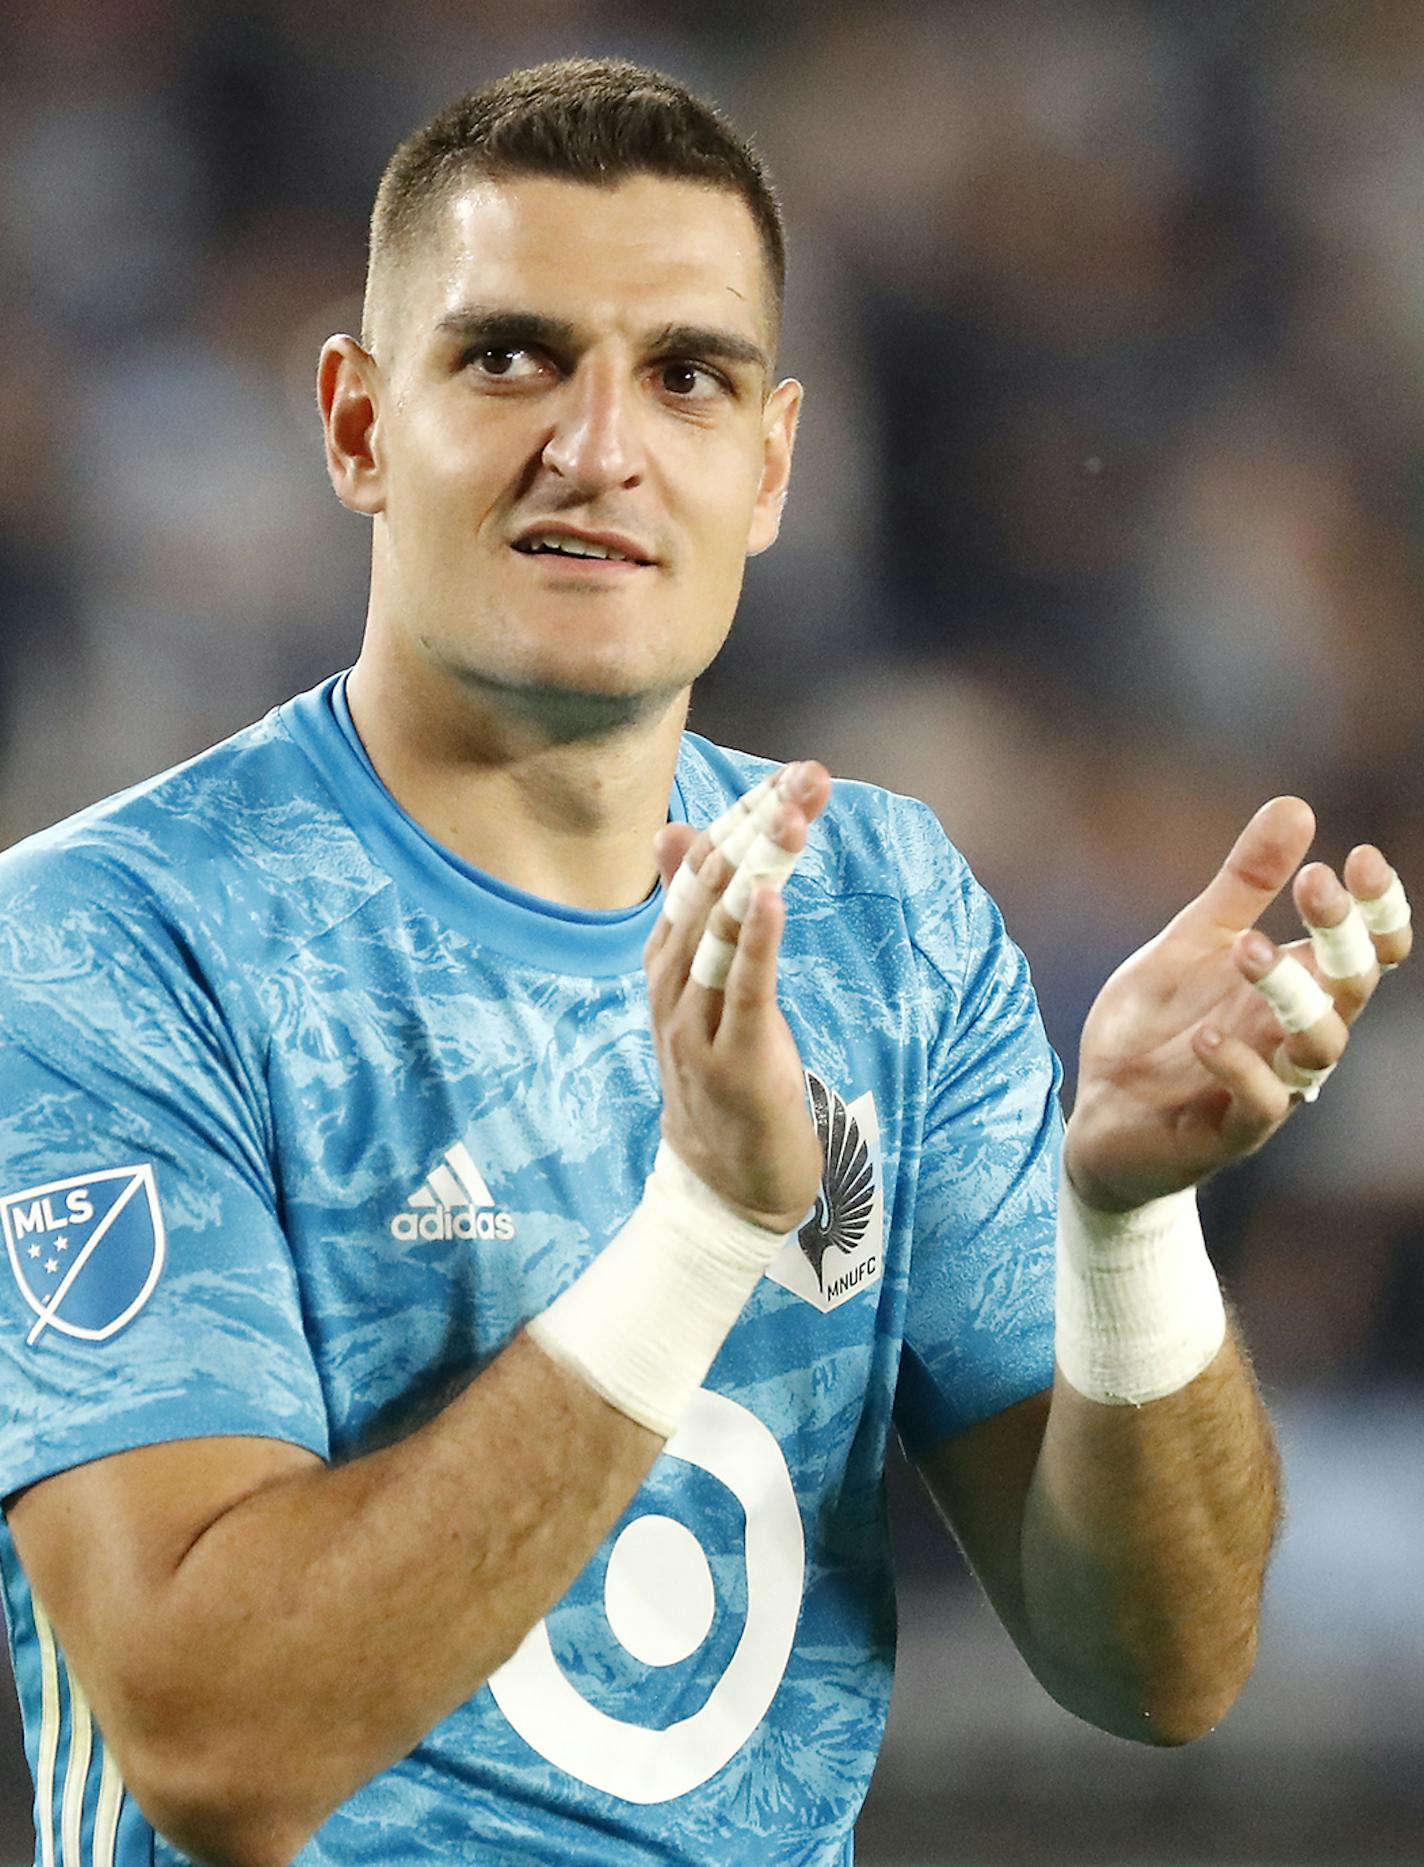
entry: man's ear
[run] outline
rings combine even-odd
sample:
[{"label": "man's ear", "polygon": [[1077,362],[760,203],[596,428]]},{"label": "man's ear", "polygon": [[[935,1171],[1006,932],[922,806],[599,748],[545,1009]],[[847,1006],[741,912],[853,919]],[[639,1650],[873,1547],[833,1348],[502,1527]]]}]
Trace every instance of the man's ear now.
[{"label": "man's ear", "polygon": [[380,370],[373,356],[354,337],[340,333],[329,338],[322,347],[317,374],[317,400],[323,424],[328,475],[339,500],[351,510],[373,516],[384,509],[383,473],[379,450],[379,410]]},{"label": "man's ear", "polygon": [[767,401],[763,419],[763,471],[755,502],[747,549],[749,556],[757,555],[770,547],[778,535],[789,482],[796,431],[803,394],[802,385],[794,379],[786,379],[776,387]]}]

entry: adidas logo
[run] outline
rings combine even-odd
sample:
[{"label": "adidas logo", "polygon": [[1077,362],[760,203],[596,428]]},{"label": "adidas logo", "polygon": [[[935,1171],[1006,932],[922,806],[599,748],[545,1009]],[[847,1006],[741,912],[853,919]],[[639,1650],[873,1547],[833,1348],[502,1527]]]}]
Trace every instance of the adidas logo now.
[{"label": "adidas logo", "polygon": [[401,1241],[498,1240],[507,1241],[515,1237],[515,1221],[510,1211],[499,1209],[484,1179],[463,1141],[446,1150],[444,1157],[389,1223],[392,1236]]}]

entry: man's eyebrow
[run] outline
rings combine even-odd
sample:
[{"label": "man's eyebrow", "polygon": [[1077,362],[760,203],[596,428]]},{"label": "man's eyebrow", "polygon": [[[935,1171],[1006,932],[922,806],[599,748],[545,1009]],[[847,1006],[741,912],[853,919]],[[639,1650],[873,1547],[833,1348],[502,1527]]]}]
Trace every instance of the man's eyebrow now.
[{"label": "man's eyebrow", "polygon": [[572,324],[542,314],[514,309],[467,304],[441,317],[435,327],[437,331],[466,341],[491,344],[526,345],[554,351],[570,352],[577,347],[577,335]]},{"label": "man's eyebrow", "polygon": [[[577,328],[568,322],[539,313],[491,306],[465,305],[439,318],[435,330],[468,343],[525,345],[567,355],[580,348]],[[750,338],[723,328],[681,324],[664,326],[648,334],[644,346],[656,355],[682,355],[757,367],[769,376],[772,364],[765,350]]]},{"label": "man's eyebrow", "polygon": [[649,348],[659,354],[673,354],[756,366],[769,376],[771,369],[770,359],[762,347],[749,338],[721,328],[686,325],[664,326],[650,336]]}]

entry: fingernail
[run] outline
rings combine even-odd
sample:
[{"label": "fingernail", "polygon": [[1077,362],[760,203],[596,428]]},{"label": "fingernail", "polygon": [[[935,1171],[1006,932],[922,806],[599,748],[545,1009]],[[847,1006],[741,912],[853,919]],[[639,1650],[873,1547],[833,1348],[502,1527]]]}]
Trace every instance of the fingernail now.
[{"label": "fingernail", "polygon": [[1214,1049],[1220,1046],[1222,1039],[1222,1034],[1217,1028],[1210,1026],[1204,1026],[1200,1032],[1200,1041],[1203,1046],[1209,1049]]},{"label": "fingernail", "polygon": [[1268,965],[1274,961],[1275,949],[1267,937],[1259,933],[1251,933],[1243,944],[1243,950],[1247,957],[1257,964]]},{"label": "fingernail", "polygon": [[784,794],[793,795],[798,791],[804,771],[804,761],[796,761],[787,766],[778,780],[777,789]]}]

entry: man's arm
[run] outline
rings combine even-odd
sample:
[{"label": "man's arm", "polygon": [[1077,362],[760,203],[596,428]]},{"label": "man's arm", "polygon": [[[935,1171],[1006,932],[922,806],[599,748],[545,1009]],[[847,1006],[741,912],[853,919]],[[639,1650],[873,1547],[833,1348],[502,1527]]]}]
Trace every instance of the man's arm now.
[{"label": "man's arm", "polygon": [[636,1491],[664,1443],[520,1337],[438,1416],[405,1441],[334,1469],[292,1445],[252,1439],[204,1439],[147,1447],[78,1467],[35,1486],[9,1508],[20,1557],[134,1795],[159,1831],[201,1860],[256,1867],[288,1862],[329,1813],[371,1777],[400,1758],[486,1679],[566,1590]]},{"label": "man's arm", "polygon": [[[1260,1594],[1278,1512],[1278,1467],[1270,1425],[1242,1351],[1232,1333],[1175,1390],[1131,1404],[1080,1392],[1058,1367],[1053,1388],[937,1446],[919,1462],[925,1479],[1025,1659],[1057,1700],[1101,1728],[1148,1742],[1179,1743],[1209,1730],[1233,1703],[1254,1661]],[[1108,982],[1085,1027],[1078,1102],[1065,1139],[1066,1178],[1100,1223],[1191,1186],[1220,1165],[1265,1143],[1296,1105],[1281,1072],[1322,1070],[1342,1055],[1348,1027],[1374,993],[1379,964],[1397,964],[1410,950],[1408,927],[1377,935],[1361,971],[1331,977],[1303,943],[1291,956],[1311,966],[1329,993],[1323,1013],[1303,1030],[1287,1032],[1255,986],[1276,967],[1282,953],[1251,928],[1304,855],[1314,824],[1298,800],[1281,800],[1259,812],[1208,889]],[[1324,865],[1313,864],[1295,879],[1296,904],[1310,927],[1337,928],[1354,911],[1350,894]],[[1383,898],[1392,876],[1379,852],[1362,846],[1345,865],[1350,890],[1364,904]],[[1060,1263],[1059,1358],[1065,1325]]]},{"label": "man's arm", "polygon": [[[328,1814],[478,1689],[574,1580],[627,1505],[659,1451],[665,1434],[604,1400],[579,1366],[577,1327],[552,1334],[558,1358],[535,1343],[539,1318],[434,1418],[404,1441],[330,1470],[298,1447],[249,1437],[150,1446],[79,1467],[35,1485],[9,1506],[18,1552],[131,1789],[155,1826],[200,1860],[256,1867],[289,1861]],[[770,889],[756,891],[742,925],[726,916],[727,858],[684,826],[669,826],[657,844],[665,881],[686,855],[677,925],[661,920],[646,953],[653,1030],[664,1091],[663,1136],[739,1224],[775,1245],[812,1203],[822,1164],[793,1038],[776,1005],[776,975],[783,909]],[[792,775],[772,837],[795,851],[830,794],[823,767]],[[711,988],[692,977],[693,955],[708,928],[734,949],[724,987]],[[589,1370],[610,1361],[590,1343]],[[605,1391],[617,1390],[623,1367],[612,1367]]]},{"label": "man's arm", "polygon": [[919,1461],[922,1475],[1000,1618],[1036,1676],[1060,1704],[1101,1729],[1152,1744],[1182,1743],[1212,1728],[1233,1702],[1250,1670],[1256,1651],[1256,1607],[1277,1517],[1277,1465],[1271,1436],[1234,1338],[1187,1389],[1139,1408],[1107,1408],[1084,1399],[1065,1381],[942,1443]]}]

